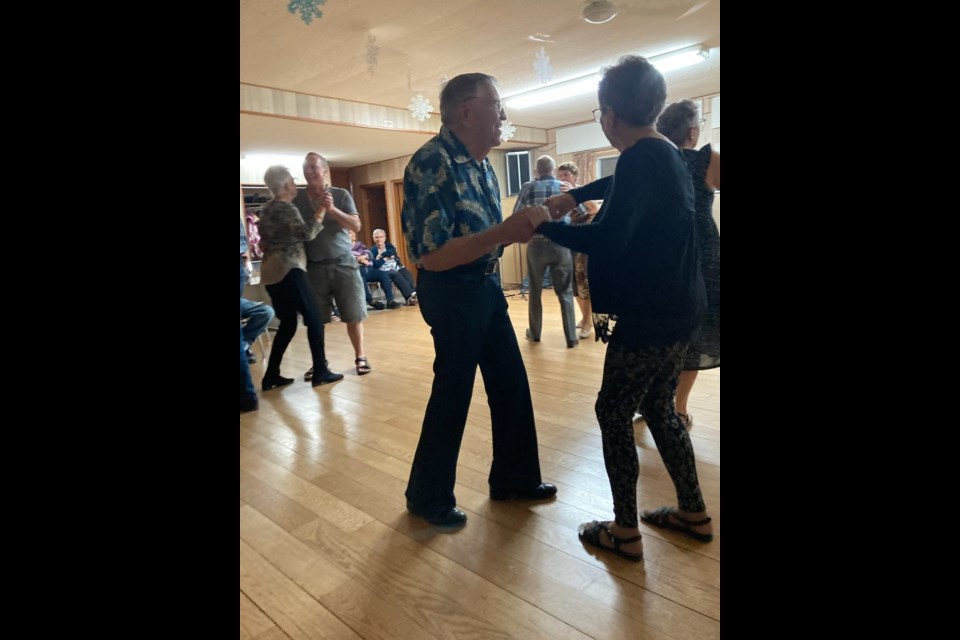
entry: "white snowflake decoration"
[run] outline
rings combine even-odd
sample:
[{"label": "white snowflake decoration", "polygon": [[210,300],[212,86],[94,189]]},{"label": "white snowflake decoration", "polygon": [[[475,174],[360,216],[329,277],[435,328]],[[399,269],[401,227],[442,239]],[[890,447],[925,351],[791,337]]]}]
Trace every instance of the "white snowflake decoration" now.
[{"label": "white snowflake decoration", "polygon": [[505,142],[512,138],[515,134],[516,128],[509,120],[503,122],[502,126],[501,135],[501,141]]},{"label": "white snowflake decoration", "polygon": [[422,123],[424,121],[429,117],[432,110],[432,105],[421,93],[417,93],[410,101],[408,108],[412,116]]},{"label": "white snowflake decoration", "polygon": [[546,55],[545,50],[542,46],[536,56],[533,66],[542,85],[551,81],[552,68],[549,63],[550,57]]}]

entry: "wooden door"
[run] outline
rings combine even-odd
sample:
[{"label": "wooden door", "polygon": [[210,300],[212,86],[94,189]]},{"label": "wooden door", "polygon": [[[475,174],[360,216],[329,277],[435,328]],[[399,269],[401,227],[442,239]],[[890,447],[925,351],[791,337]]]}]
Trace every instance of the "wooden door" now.
[{"label": "wooden door", "polygon": [[403,206],[403,180],[394,180],[390,182],[392,189],[392,205],[390,210],[389,221],[390,226],[388,232],[392,243],[396,246],[402,263],[413,275],[416,283],[418,276],[418,268],[414,261],[409,256],[407,242],[402,229],[401,217]]},{"label": "wooden door", "polygon": [[361,232],[357,235],[363,243],[369,247],[373,245],[372,236],[373,230],[379,228],[387,230],[389,241],[393,242],[389,235],[385,187],[384,182],[375,184],[361,185],[359,189],[361,196],[361,221]]}]

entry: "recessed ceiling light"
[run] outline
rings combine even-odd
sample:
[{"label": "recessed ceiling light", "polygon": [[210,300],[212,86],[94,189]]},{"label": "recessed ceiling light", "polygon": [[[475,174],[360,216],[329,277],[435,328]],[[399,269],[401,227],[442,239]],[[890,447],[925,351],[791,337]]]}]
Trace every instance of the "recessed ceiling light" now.
[{"label": "recessed ceiling light", "polygon": [[594,24],[601,24],[612,20],[617,14],[617,10],[613,3],[606,0],[597,0],[586,5],[582,12],[583,19],[589,23]]}]

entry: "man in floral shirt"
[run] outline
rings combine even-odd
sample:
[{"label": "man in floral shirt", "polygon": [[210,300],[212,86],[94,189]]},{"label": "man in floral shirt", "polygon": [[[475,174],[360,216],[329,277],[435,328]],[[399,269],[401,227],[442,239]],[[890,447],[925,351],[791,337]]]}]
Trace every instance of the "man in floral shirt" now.
[{"label": "man in floral shirt", "polygon": [[406,493],[408,511],[442,527],[463,527],[467,515],[457,509],[454,493],[457,461],[478,364],[481,370],[491,411],[494,456],[489,478],[491,499],[546,499],[556,494],[556,487],[541,480],[533,411],[528,380],[496,268],[505,244],[529,241],[533,228],[548,216],[535,206],[502,220],[499,184],[486,154],[501,143],[502,121],[506,120],[494,79],[484,73],[458,75],[447,83],[440,95],[442,126],[439,133],[415,154],[405,170],[402,224],[411,256],[420,266],[417,288],[421,313],[431,329],[435,345],[434,380]]}]

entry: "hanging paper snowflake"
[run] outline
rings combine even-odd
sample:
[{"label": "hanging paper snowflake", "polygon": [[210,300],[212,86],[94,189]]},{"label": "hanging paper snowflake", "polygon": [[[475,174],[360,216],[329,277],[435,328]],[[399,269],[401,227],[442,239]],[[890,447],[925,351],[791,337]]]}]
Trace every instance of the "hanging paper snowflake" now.
[{"label": "hanging paper snowflake", "polygon": [[318,18],[322,17],[323,13],[319,8],[320,5],[324,5],[327,0],[290,0],[287,8],[290,13],[295,14],[299,10],[301,19],[307,24],[311,23],[314,17]]},{"label": "hanging paper snowflake", "polygon": [[501,135],[501,141],[505,142],[512,138],[516,131],[516,127],[508,120],[503,122],[502,126]]},{"label": "hanging paper snowflake", "polygon": [[552,68],[549,63],[550,57],[546,55],[545,50],[542,46],[536,56],[533,66],[541,83],[545,84],[551,81]]},{"label": "hanging paper snowflake", "polygon": [[417,93],[410,101],[408,108],[412,116],[419,121],[423,122],[429,117],[432,110],[432,105],[421,93]]}]

